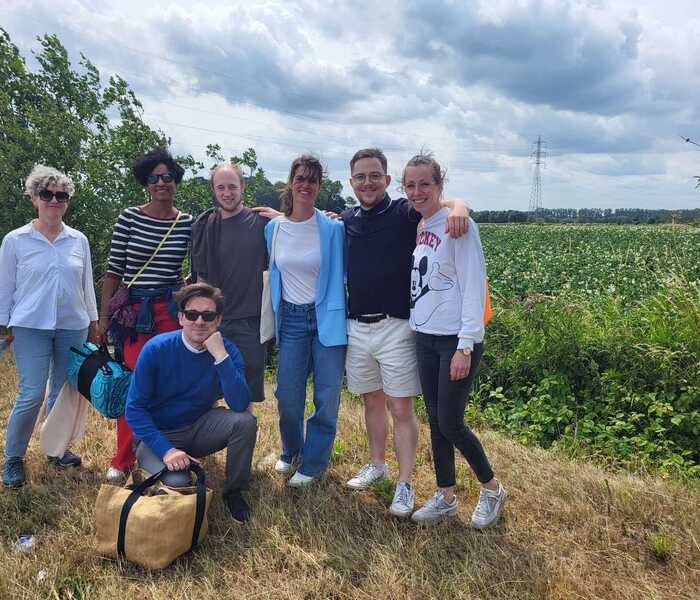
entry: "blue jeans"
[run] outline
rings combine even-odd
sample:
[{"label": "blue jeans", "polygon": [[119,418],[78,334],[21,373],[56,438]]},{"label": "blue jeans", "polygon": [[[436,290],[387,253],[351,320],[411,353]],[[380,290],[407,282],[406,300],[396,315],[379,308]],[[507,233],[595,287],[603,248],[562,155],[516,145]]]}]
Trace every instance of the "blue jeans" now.
[{"label": "blue jeans", "polygon": [[72,356],[69,347],[79,347],[87,339],[87,330],[44,330],[14,326],[12,332],[15,337],[13,347],[19,378],[19,387],[18,394],[7,424],[4,453],[6,458],[20,458],[24,457],[40,409],[45,397],[47,381],[50,372],[49,394],[46,398],[46,414],[50,411],[66,379]]},{"label": "blue jeans", "polygon": [[[282,300],[280,309],[282,313],[280,331],[276,396],[278,400],[279,421],[282,446],[281,459],[290,464],[297,455],[302,459],[299,469],[300,474],[312,477],[320,475],[328,466],[335,436],[346,350],[346,345],[327,347],[319,342],[314,304],[295,305]],[[304,419],[306,399],[306,384],[309,373],[313,373],[313,401],[315,409],[308,419],[304,436]]]}]

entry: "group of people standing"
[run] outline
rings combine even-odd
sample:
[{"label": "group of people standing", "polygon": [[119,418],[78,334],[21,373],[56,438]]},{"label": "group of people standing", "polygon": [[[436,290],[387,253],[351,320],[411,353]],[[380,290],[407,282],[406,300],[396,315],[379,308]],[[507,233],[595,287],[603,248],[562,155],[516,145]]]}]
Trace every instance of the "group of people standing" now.
[{"label": "group of people standing", "polygon": [[[389,410],[399,473],[390,513],[418,521],[435,521],[457,514],[454,447],[466,458],[482,486],[471,524],[480,528],[493,524],[500,514],[507,493],[493,472],[479,440],[464,423],[465,406],[483,350],[484,325],[489,311],[485,264],[477,228],[462,201],[443,202],[444,172],[430,154],[418,154],[406,164],[401,183],[408,199],[393,199],[386,193],[391,180],[382,150],[370,148],[357,151],[350,162],[350,184],[360,204],[333,218],[315,208],[324,170],[316,156],[304,155],[293,161],[281,199],[281,213],[265,208],[248,209],[242,201],[246,181],[238,165],[222,164],[212,170],[210,182],[216,206],[195,219],[175,208],[176,189],[185,172],[164,149],[156,149],[136,159],[132,172],[148,192],[149,202],[123,210],[115,226],[98,319],[87,239],[61,222],[73,188],[67,176],[40,166],[28,178],[27,192],[40,213],[35,221],[6,235],[0,251],[0,325],[13,326],[20,390],[7,427],[3,482],[12,488],[24,483],[23,457],[41,405],[50,362],[53,366],[47,409],[65,380],[66,349],[88,338],[99,343],[109,334],[134,373],[125,415],[117,423],[117,450],[106,475],[111,482],[122,482],[135,461],[151,473],[166,465],[176,486],[191,462],[219,449],[228,448],[224,500],[234,520],[247,521],[251,510],[243,496],[250,474],[256,427],[250,404],[264,400],[265,345],[259,341],[263,271],[268,270],[278,349],[277,396],[281,449],[275,468],[292,488],[311,485],[327,469],[335,437],[343,373],[350,391],[363,396],[370,459],[346,485],[361,490],[388,476],[386,457]],[[438,492],[416,511],[412,480],[419,428],[413,410],[413,398],[422,391],[428,414]],[[28,336],[47,338],[41,372],[35,368],[37,348]],[[191,273],[197,283],[182,287],[182,266],[191,245]],[[308,375],[312,375],[314,412],[304,422]],[[50,459],[60,467],[80,464],[76,454]],[[56,293],[35,296],[36,285],[49,286],[56,279]],[[230,408],[211,406],[222,396]],[[60,336],[71,331],[70,344]]]}]

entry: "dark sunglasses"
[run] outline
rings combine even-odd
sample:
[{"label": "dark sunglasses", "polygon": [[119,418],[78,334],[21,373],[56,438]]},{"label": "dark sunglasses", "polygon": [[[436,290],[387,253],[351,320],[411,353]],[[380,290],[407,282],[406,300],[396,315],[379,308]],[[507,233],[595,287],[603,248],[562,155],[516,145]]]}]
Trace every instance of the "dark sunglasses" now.
[{"label": "dark sunglasses", "polygon": [[161,174],[152,174],[148,176],[146,180],[148,184],[156,184],[160,178],[163,183],[170,183],[174,181],[174,176],[169,172],[165,172]]},{"label": "dark sunglasses", "polygon": [[184,313],[185,318],[189,321],[194,322],[201,316],[205,322],[211,322],[215,320],[219,315],[216,311],[202,311],[202,312],[194,310],[185,310]]},{"label": "dark sunglasses", "polygon": [[45,189],[38,193],[40,198],[44,201],[49,202],[55,197],[59,203],[68,202],[70,195],[66,192],[62,191],[54,192]]}]

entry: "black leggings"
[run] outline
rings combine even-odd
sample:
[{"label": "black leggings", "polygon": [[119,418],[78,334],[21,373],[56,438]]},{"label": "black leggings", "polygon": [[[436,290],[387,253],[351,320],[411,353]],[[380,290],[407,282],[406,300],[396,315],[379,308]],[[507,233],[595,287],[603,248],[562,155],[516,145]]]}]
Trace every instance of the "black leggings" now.
[{"label": "black leggings", "polygon": [[480,482],[486,483],[495,477],[480,441],[464,423],[464,414],[471,388],[483,351],[483,343],[474,344],[469,374],[466,378],[455,381],[450,380],[450,364],[456,350],[458,341],[457,336],[444,336],[420,333],[416,337],[416,343],[418,367],[425,405],[429,418],[433,458],[437,484],[441,488],[450,487],[456,484],[454,450],[455,446],[468,462]]}]

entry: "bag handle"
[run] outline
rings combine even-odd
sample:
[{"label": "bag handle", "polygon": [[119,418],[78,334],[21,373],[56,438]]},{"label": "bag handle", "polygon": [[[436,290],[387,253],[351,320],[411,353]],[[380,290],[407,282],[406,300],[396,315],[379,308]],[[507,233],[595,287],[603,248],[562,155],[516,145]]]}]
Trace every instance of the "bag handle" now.
[{"label": "bag handle", "polygon": [[72,346],[68,348],[72,352],[86,359],[87,359],[95,353],[102,354],[104,361],[100,368],[106,375],[112,375],[113,373],[112,369],[109,366],[107,361],[112,360],[112,358],[109,352],[107,345],[103,343],[94,351],[90,351],[90,354],[86,354],[80,350]]},{"label": "bag handle", "polygon": [[179,210],[176,218],[165,235],[160,241],[153,253],[146,262],[126,286],[127,289],[129,289],[143,272],[150,264],[157,254],[179,221],[182,214]]},{"label": "bag handle", "polygon": [[101,367],[101,369],[105,375],[111,376],[113,375],[113,371],[109,365],[109,363],[112,359],[107,346],[106,343],[102,343],[98,348],[97,352],[101,354],[103,358],[104,362]]},{"label": "bag handle", "polygon": [[[124,503],[120,515],[117,542],[117,553],[120,559],[126,559],[125,548],[125,537],[127,521],[131,510],[133,506],[142,496],[146,489],[152,486],[170,471],[165,467],[160,471],[152,475],[136,486]],[[188,469],[196,474],[196,499],[195,520],[193,530],[191,545],[188,552],[194,549],[198,542],[202,524],[205,516],[206,498],[205,473],[201,466],[195,463],[191,462]]]},{"label": "bag handle", "polygon": [[87,358],[91,355],[83,353],[82,351],[72,346],[68,349],[72,352],[84,358]]}]

